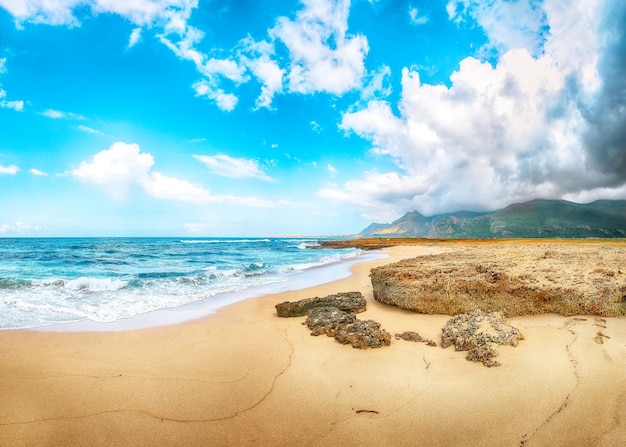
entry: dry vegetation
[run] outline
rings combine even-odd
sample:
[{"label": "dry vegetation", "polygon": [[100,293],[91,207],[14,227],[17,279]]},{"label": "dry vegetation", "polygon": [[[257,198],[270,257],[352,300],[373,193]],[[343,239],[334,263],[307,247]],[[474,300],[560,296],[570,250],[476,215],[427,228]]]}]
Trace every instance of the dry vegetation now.
[{"label": "dry vegetation", "polygon": [[499,311],[510,317],[546,313],[558,313],[564,315],[590,314],[604,316],[626,315],[626,240],[501,240],[497,241],[468,241],[430,242],[441,246],[447,252],[437,255],[424,256],[373,269],[371,275],[375,299],[379,301],[422,313],[455,315],[480,309],[486,312]]}]

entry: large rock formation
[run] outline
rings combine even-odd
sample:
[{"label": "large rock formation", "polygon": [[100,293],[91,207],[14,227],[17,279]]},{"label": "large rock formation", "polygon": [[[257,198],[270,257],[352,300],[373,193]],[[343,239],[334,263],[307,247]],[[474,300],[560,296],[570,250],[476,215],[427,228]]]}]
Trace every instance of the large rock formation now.
[{"label": "large rock formation", "polygon": [[307,315],[310,310],[317,307],[334,307],[342,311],[347,312],[359,313],[366,310],[366,300],[360,292],[345,292],[321,297],[308,298],[292,302],[288,301],[275,305],[279,317],[294,317]]},{"label": "large rock formation", "polygon": [[442,348],[454,345],[456,351],[468,351],[466,359],[476,362],[481,362],[487,367],[500,366],[500,363],[492,359],[498,355],[495,345],[507,345],[516,346],[523,337],[519,330],[507,324],[501,314],[497,312],[487,314],[479,310],[468,314],[460,314],[449,320],[442,329]]},{"label": "large rock formation", "polygon": [[616,242],[609,246],[599,241],[538,243],[532,242],[472,243],[450,252],[414,258],[372,269],[371,276],[374,298],[380,302],[423,313],[455,315],[481,309],[487,312],[500,311],[507,317],[546,313],[558,313],[564,315],[590,314],[605,316],[626,315],[626,244]]}]

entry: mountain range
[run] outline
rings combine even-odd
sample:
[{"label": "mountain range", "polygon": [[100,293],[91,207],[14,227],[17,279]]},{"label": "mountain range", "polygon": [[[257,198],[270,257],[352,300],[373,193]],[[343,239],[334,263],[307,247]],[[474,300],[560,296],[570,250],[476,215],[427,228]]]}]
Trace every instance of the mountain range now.
[{"label": "mountain range", "polygon": [[416,237],[439,238],[571,238],[598,237],[603,238],[626,237],[626,200],[600,200],[587,204],[580,204],[563,200],[551,200],[538,199],[527,202],[512,204],[504,208],[491,212],[482,212],[462,211],[426,217],[416,211],[412,211],[390,224],[372,223],[359,234],[363,237]]}]

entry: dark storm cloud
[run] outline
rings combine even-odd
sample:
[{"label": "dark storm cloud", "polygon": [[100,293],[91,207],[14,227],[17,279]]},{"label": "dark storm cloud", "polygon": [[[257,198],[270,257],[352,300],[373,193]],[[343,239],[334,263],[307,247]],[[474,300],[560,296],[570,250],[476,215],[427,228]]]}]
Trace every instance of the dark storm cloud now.
[{"label": "dark storm cloud", "polygon": [[617,186],[626,183],[626,1],[609,2],[604,21],[603,31],[608,38],[608,42],[599,62],[599,73],[603,84],[592,108],[583,114],[590,126],[584,140],[588,154],[588,161],[592,167],[603,172],[610,182],[609,186]]}]

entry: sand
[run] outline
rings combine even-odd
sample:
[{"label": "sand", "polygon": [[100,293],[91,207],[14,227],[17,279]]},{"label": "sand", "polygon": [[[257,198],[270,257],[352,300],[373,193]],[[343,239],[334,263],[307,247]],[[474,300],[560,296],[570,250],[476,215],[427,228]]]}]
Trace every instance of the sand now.
[{"label": "sand", "polygon": [[[0,446],[384,446],[617,446],[626,443],[626,318],[567,317],[552,315],[513,318],[509,321],[526,336],[517,347],[499,347],[501,367],[491,368],[465,360],[466,353],[441,348],[441,328],[450,317],[438,315],[421,315],[377,303],[373,299],[368,274],[371,267],[441,249],[432,245],[389,247],[390,258],[355,265],[350,278],[300,291],[246,300],[222,309],[209,317],[177,325],[123,332],[76,333],[21,331],[0,331]],[[392,339],[391,347],[361,350],[338,344],[330,337],[311,337],[301,318],[277,318],[274,307],[277,302],[358,289],[368,298],[368,311],[358,317],[376,319],[392,334],[410,330],[437,341],[438,347]]]}]

